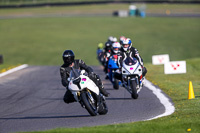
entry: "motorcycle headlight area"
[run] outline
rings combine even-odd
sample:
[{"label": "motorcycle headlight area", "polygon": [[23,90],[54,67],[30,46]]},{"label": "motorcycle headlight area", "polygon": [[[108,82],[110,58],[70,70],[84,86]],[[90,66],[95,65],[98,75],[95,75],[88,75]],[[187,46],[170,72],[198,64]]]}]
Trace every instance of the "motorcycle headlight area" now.
[{"label": "motorcycle headlight area", "polygon": [[122,74],[131,74],[131,73],[133,69],[133,67],[126,67],[125,69],[125,66],[122,70]]}]

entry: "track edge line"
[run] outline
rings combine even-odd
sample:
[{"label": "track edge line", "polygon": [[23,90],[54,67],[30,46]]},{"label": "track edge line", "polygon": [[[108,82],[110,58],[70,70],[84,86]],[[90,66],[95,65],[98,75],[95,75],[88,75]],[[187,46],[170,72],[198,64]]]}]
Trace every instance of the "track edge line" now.
[{"label": "track edge line", "polygon": [[4,76],[12,73],[18,71],[27,67],[28,67],[28,64],[24,64],[22,65],[21,65],[17,67],[11,69],[7,71],[0,74],[0,78]]},{"label": "track edge line", "polygon": [[146,80],[145,82],[145,86],[152,91],[155,96],[156,94],[156,96],[160,101],[162,105],[163,103],[164,108],[165,106],[165,111],[164,113],[157,116],[153,117],[149,119],[146,120],[151,120],[166,116],[173,114],[175,112],[175,108],[172,102],[169,101],[172,99],[170,99],[164,95],[161,89],[160,88],[156,88],[150,81]]}]

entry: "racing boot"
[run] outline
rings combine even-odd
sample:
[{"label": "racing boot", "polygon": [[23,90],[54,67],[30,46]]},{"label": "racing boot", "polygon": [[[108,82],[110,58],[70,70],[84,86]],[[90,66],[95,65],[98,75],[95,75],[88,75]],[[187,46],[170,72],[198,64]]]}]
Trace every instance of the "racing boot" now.
[{"label": "racing boot", "polygon": [[72,91],[67,90],[65,93],[64,97],[63,98],[64,102],[68,104],[76,101],[72,93],[70,92]]},{"label": "racing boot", "polygon": [[99,76],[100,75],[95,76],[97,77],[97,83],[98,81],[97,86],[98,86],[100,91],[104,96],[108,97],[110,94],[105,90],[101,80]]},{"label": "racing boot", "polygon": [[107,97],[111,94],[109,93],[104,89],[103,85],[98,85],[100,92],[101,93],[106,97]]}]

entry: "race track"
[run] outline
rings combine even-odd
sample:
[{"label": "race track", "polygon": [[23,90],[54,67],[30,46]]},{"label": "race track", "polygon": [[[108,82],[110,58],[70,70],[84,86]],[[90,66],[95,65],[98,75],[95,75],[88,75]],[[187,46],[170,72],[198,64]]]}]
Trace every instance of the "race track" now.
[{"label": "race track", "polygon": [[24,69],[2,77],[0,77],[0,133],[14,132],[25,131],[33,131],[44,130],[61,127],[78,127],[91,126],[112,124],[139,121],[146,120],[157,116],[165,112],[165,107],[160,102],[156,96],[148,88],[144,87],[139,94],[139,98],[136,100],[132,99],[130,94],[122,87],[118,90],[114,90],[110,82],[104,79],[105,75],[102,70],[100,66],[93,67],[94,71],[101,76],[101,78],[107,91],[111,94],[106,100],[109,109],[107,115],[100,115],[93,117],[90,116],[88,112],[77,103],[65,104],[62,99],[65,92],[65,88],[61,84],[59,70],[59,66],[30,66]]}]

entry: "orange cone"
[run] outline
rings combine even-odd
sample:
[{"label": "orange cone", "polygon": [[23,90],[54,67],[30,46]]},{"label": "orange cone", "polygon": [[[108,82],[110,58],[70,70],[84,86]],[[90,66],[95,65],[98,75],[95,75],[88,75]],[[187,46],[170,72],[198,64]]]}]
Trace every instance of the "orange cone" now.
[{"label": "orange cone", "polygon": [[192,99],[196,97],[195,96],[194,94],[192,82],[190,80],[189,84],[188,97],[188,99]]}]

